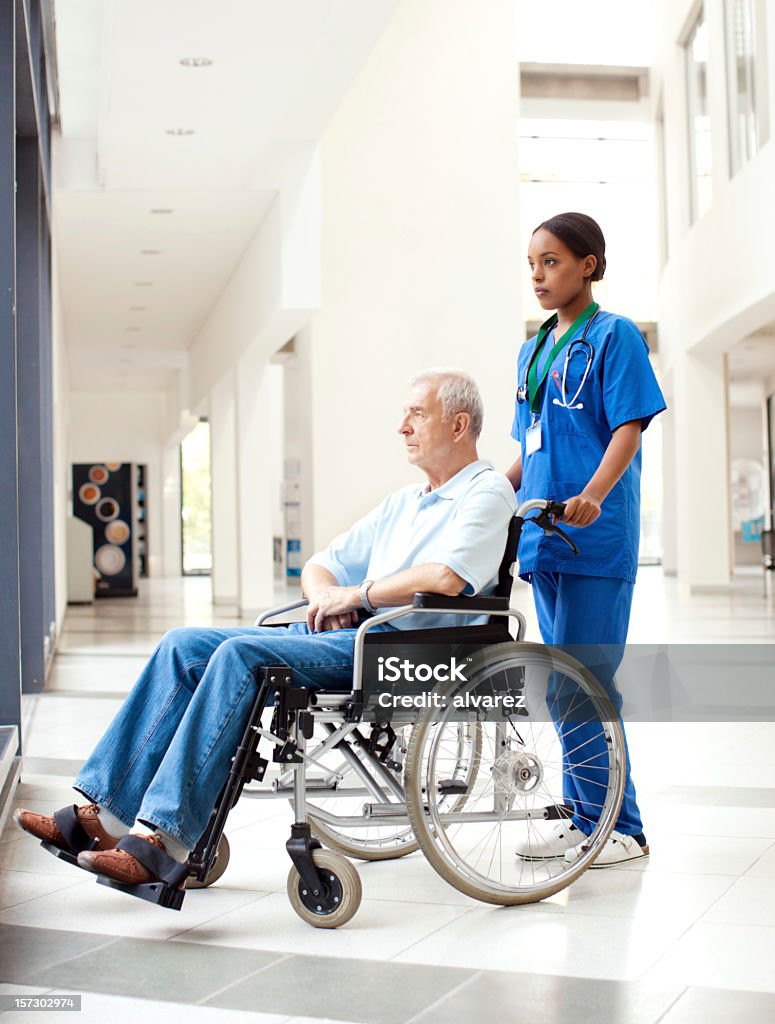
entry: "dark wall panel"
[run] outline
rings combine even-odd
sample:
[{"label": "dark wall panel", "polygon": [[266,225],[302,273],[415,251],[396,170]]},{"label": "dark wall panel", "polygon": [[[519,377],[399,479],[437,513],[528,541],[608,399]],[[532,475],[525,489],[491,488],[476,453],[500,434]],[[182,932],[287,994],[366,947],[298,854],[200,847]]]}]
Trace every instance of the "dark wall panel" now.
[{"label": "dark wall panel", "polygon": [[21,724],[19,571],[18,544],[18,494],[15,296],[16,277],[15,200],[13,184],[15,180],[15,86],[14,59],[15,29],[14,4],[9,0],[0,0],[0,482],[0,691],[0,724]]}]

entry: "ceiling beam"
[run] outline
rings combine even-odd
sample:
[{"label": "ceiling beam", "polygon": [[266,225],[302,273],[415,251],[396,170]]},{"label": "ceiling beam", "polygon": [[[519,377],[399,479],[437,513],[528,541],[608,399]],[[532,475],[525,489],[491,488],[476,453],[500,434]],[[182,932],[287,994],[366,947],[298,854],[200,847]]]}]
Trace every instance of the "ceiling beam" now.
[{"label": "ceiling beam", "polygon": [[520,67],[520,79],[521,95],[523,99],[551,99],[607,101],[636,103],[649,95],[649,72],[645,67],[591,66],[583,65],[522,63]]}]

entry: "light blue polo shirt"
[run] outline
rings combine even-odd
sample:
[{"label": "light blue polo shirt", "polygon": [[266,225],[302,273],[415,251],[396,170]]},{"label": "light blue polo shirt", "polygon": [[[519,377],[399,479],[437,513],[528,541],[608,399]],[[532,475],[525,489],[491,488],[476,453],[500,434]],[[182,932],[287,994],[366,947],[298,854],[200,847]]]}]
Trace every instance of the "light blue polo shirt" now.
[{"label": "light blue polo shirt", "polygon": [[[393,493],[344,533],[336,537],[325,550],[313,556],[309,561],[328,569],[341,586],[354,586],[366,579],[378,580],[415,566],[430,562],[444,564],[465,580],[464,596],[491,594],[497,583],[498,571],[505,549],[508,525],[516,509],[515,495],[506,477],[483,459],[466,466],[437,490],[427,490],[427,486],[411,485]],[[399,629],[429,628],[478,624],[487,621],[487,615],[411,614],[396,620],[394,624]]]}]

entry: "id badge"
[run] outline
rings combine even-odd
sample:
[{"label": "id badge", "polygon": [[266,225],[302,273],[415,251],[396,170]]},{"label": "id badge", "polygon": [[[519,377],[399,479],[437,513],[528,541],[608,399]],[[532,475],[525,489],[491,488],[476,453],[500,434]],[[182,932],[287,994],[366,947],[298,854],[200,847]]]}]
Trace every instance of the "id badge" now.
[{"label": "id badge", "polygon": [[525,438],[526,446],[526,455],[528,456],[541,449],[542,442],[541,439],[541,424],[538,420],[526,430]]}]

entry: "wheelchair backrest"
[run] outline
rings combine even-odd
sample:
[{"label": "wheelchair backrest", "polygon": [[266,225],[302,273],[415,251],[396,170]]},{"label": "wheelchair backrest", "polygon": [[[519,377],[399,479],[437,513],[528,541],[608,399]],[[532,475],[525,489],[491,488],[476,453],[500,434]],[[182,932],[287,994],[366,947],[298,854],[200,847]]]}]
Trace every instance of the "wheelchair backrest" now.
[{"label": "wheelchair backrest", "polygon": [[517,550],[521,531],[522,523],[515,515],[510,521],[508,529],[507,538],[503,556],[499,569],[497,585],[493,596],[502,597],[508,599],[510,596],[513,582],[512,569],[517,557]]}]

